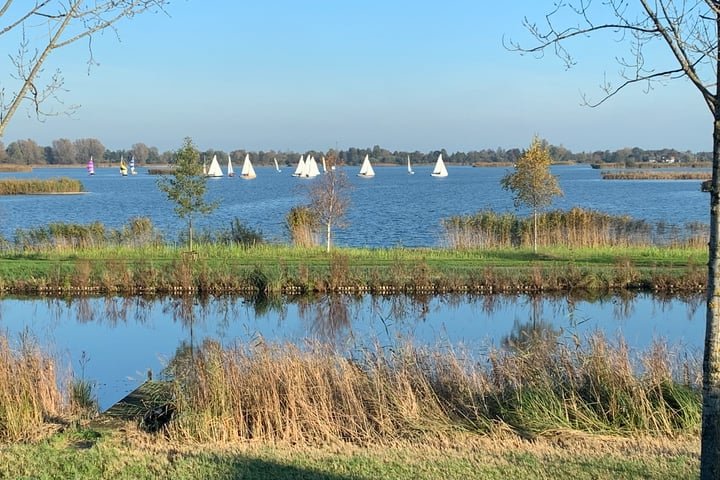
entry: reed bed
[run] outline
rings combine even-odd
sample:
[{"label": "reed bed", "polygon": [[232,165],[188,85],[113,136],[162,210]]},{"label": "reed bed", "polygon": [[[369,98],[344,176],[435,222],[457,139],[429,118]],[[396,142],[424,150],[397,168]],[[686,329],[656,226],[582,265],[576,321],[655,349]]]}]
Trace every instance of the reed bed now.
[{"label": "reed bed", "polygon": [[42,434],[44,427],[49,420],[61,413],[64,404],[63,397],[58,387],[54,360],[47,354],[41,351],[38,345],[30,338],[24,335],[20,340],[19,345],[14,348],[5,335],[0,335],[0,442],[6,443],[32,440]]},{"label": "reed bed", "polygon": [[[681,226],[660,222],[654,224],[641,220],[635,220],[628,216],[616,216],[593,210],[574,208],[567,211],[554,211],[546,212],[538,216],[538,234],[537,243],[539,247],[559,246],[576,247],[635,246],[686,246],[695,247],[708,244],[709,232],[707,225],[695,222]],[[527,248],[533,244],[533,218],[520,218],[511,213],[498,214],[489,209],[472,215],[450,217],[442,221],[446,243],[449,248],[458,249],[487,248]]]},{"label": "reed bed", "polygon": [[649,170],[639,171],[633,170],[631,171],[605,171],[601,173],[602,179],[613,180],[707,180],[711,179],[712,171],[671,171],[667,170],[659,171],[647,171]]},{"label": "reed bed", "polygon": [[167,429],[168,436],[182,440],[231,442],[239,440],[279,441],[318,444],[345,442],[362,444],[440,436],[461,431],[486,435],[504,425],[530,436],[566,429],[597,433],[670,435],[699,433],[701,409],[698,360],[676,361],[680,358],[660,342],[635,359],[623,341],[612,343],[598,333],[581,345],[577,339],[564,339],[546,333],[542,335],[524,334],[515,342],[491,351],[485,359],[440,348],[417,347],[409,344],[358,348],[350,359],[322,345],[273,345],[259,341],[253,345],[224,346],[209,340],[195,350],[186,349],[167,367],[175,385],[176,416]]},{"label": "reed bed", "polygon": [[5,164],[0,164],[0,172],[32,172],[32,167],[28,165]]},{"label": "reed bed", "polygon": [[6,179],[0,180],[0,195],[46,194],[71,193],[80,193],[84,191],[83,184],[78,180],[71,179],[66,177],[60,177],[48,179]]}]

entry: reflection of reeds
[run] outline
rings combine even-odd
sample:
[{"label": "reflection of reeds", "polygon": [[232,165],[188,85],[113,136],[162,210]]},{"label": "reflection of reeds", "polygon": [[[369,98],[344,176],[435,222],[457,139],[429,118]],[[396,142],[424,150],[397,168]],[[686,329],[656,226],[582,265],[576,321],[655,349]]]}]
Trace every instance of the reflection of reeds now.
[{"label": "reflection of reeds", "polygon": [[183,439],[232,441],[240,439],[275,440],[322,443],[336,441],[365,442],[461,429],[487,434],[499,421],[529,434],[564,428],[595,432],[671,434],[699,432],[701,406],[697,362],[674,366],[668,359],[674,358],[663,344],[656,344],[636,362],[623,341],[613,344],[598,333],[585,342],[559,338],[557,332],[548,332],[491,352],[485,361],[440,349],[429,349],[406,345],[361,350],[350,360],[317,343],[301,348],[290,345],[269,345],[261,341],[252,346],[223,347],[215,341],[207,341],[173,371],[179,412],[169,434]]}]

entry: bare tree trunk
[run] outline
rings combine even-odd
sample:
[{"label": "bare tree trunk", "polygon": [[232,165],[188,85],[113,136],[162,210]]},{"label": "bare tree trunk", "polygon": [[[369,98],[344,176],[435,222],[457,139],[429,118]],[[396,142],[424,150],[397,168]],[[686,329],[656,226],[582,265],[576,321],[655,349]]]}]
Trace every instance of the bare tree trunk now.
[{"label": "bare tree trunk", "polygon": [[534,253],[537,253],[537,238],[538,222],[538,218],[537,209],[533,209],[533,249]]},{"label": "bare tree trunk", "polygon": [[[706,323],[703,363],[702,414],[702,426],[700,476],[701,480],[720,479],[720,319],[720,292],[717,276],[719,272],[718,244],[720,221],[720,193],[719,189],[720,173],[720,106],[719,93],[720,83],[716,83],[716,94],[714,100],[713,155],[712,177],[710,190],[710,225],[707,300]],[[720,39],[720,15],[716,20],[717,33]],[[720,70],[716,69],[716,74],[720,82]],[[720,67],[720,58],[717,65]]]},{"label": "bare tree trunk", "polygon": [[327,252],[330,252],[331,246],[331,222],[327,222],[326,238]]},{"label": "bare tree trunk", "polygon": [[193,250],[193,233],[192,218],[189,218],[188,223],[189,227],[188,231],[189,235],[189,251],[192,252]]}]

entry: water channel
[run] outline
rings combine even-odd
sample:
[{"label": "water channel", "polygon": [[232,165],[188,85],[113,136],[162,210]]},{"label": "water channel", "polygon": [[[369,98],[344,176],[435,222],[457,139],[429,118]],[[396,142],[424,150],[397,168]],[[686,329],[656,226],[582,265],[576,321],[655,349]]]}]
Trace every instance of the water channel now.
[{"label": "water channel", "polygon": [[628,297],[613,296],[581,299],[516,296],[477,296],[455,295],[427,297],[387,296],[326,296],[313,299],[286,298],[253,300],[240,297],[146,299],[139,297],[123,298],[117,297],[60,299],[8,298],[0,300],[0,326],[17,345],[22,337],[33,338],[59,360],[61,372],[66,371],[94,382],[101,408],[107,408],[141,383],[150,369],[157,376],[179,348],[212,338],[222,343],[290,342],[301,347],[313,342],[329,343],[344,355],[352,355],[354,350],[372,345],[391,348],[401,342],[441,349],[462,349],[480,359],[491,348],[501,347],[508,337],[539,328],[552,329],[566,341],[576,337],[582,341],[595,332],[602,332],[612,341],[621,335],[633,351],[644,352],[658,339],[687,355],[699,358],[702,348],[704,325],[704,301],[703,297],[662,299],[650,295],[641,294]]}]

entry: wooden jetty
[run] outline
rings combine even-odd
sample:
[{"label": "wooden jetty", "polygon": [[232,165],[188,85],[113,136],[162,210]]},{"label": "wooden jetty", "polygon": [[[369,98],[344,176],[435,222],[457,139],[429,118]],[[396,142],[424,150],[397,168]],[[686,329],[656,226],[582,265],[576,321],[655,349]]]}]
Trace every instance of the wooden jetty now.
[{"label": "wooden jetty", "polygon": [[98,424],[109,426],[114,424],[132,421],[139,422],[142,427],[151,431],[156,431],[163,427],[172,417],[174,410],[172,387],[172,382],[148,380],[101,414],[98,420]]}]

